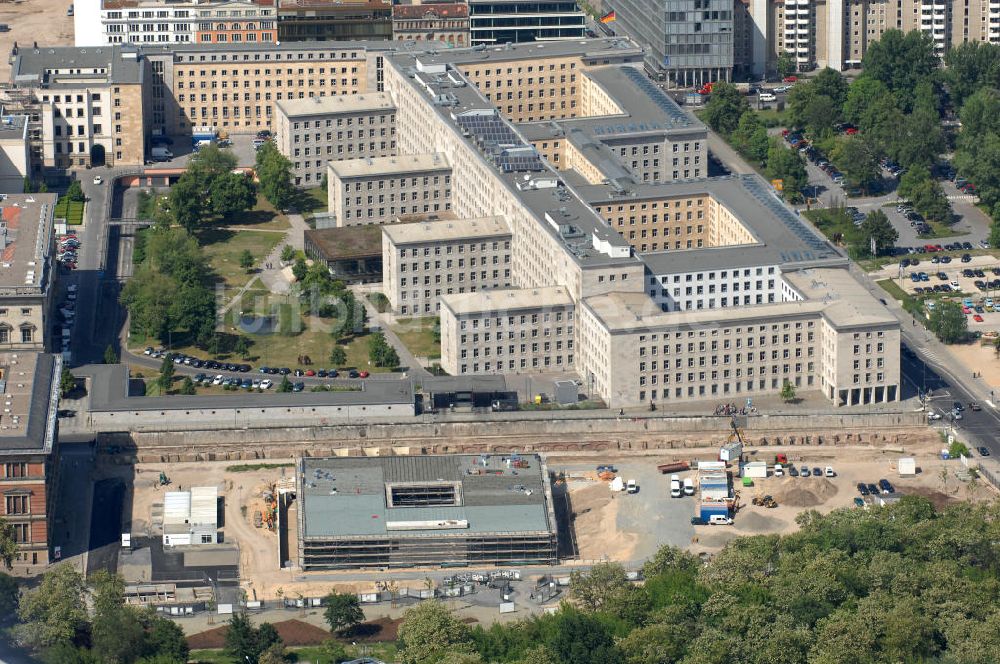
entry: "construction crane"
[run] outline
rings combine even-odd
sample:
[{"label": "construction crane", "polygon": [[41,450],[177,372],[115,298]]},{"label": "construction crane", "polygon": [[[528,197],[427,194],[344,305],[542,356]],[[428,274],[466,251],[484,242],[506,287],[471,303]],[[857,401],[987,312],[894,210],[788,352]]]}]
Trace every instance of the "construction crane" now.
[{"label": "construction crane", "polygon": [[741,424],[746,421],[744,416],[740,418],[744,422],[740,422],[737,415],[732,415],[730,425],[732,430],[727,439],[727,443],[739,442],[741,444],[745,445],[745,433]]}]

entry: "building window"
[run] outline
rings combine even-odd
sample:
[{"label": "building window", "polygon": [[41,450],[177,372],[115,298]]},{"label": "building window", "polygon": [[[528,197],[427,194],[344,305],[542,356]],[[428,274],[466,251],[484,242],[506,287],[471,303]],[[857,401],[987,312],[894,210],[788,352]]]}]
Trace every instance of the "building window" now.
[{"label": "building window", "polygon": [[6,496],[5,504],[6,508],[6,515],[12,515],[27,514],[29,511],[29,495],[13,495],[11,496]]},{"label": "building window", "polygon": [[28,326],[29,327],[21,327],[21,343],[32,343],[34,330],[32,327]]},{"label": "building window", "polygon": [[15,462],[5,464],[5,478],[23,478],[27,476],[27,462]]},{"label": "building window", "polygon": [[18,543],[26,543],[30,541],[30,524],[12,524],[14,532],[14,540]]}]

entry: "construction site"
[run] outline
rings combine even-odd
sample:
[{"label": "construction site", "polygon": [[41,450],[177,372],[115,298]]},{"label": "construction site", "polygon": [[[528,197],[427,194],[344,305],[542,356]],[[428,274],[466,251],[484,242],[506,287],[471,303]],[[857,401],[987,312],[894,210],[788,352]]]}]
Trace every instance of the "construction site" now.
[{"label": "construction site", "polygon": [[[938,504],[986,497],[993,490],[984,482],[975,487],[961,461],[940,459],[941,435],[915,418],[900,418],[894,427],[868,416],[861,420],[873,434],[849,426],[852,416],[818,417],[810,421],[829,427],[789,430],[786,418],[711,419],[703,431],[670,427],[670,419],[557,422],[565,431],[557,435],[539,425],[537,435],[484,436],[478,424],[436,428],[439,435],[428,440],[382,437],[401,430],[366,425],[363,446],[346,437],[321,443],[299,431],[301,443],[280,446],[284,456],[301,449],[299,458],[266,457],[279,446],[249,444],[240,453],[215,443],[211,452],[188,446],[186,455],[162,453],[181,439],[135,436],[140,445],[129,454],[101,455],[100,474],[125,479],[130,487],[123,531],[132,537],[117,563],[137,601],[172,606],[168,612],[237,606],[300,597],[305,604],[335,588],[376,598],[420,595],[422,582],[401,579],[436,579],[451,566],[486,571],[515,566],[526,579],[552,573],[550,565],[573,566],[614,559],[634,570],[666,543],[709,556],[737,536],[795,531],[797,515],[806,510],[879,509],[873,498],[858,506],[856,484],[890,479],[899,495],[923,495]],[[167,493],[192,492],[186,527],[167,518]],[[835,476],[790,477],[788,467],[835,468]],[[217,496],[218,514],[212,523],[204,506],[208,494]],[[913,459],[915,472],[901,476],[898,466],[901,458]],[[164,544],[164,535],[190,538],[191,544]],[[674,477],[692,492],[671,496]],[[713,512],[733,522],[708,526]],[[422,424],[406,428],[411,437],[420,435]],[[390,577],[398,580],[391,590],[383,584]]]}]

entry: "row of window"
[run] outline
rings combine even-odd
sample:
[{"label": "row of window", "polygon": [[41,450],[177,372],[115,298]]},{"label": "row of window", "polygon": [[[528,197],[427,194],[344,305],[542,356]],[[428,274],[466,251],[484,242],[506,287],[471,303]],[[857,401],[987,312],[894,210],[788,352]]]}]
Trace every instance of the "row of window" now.
[{"label": "row of window", "polygon": [[[554,350],[558,352],[563,350],[563,340],[558,340],[554,342],[533,342],[529,344],[524,343],[517,345],[508,345],[506,354],[513,355],[519,347],[519,354],[544,352],[548,353]],[[471,348],[471,358],[488,357],[494,352],[494,348],[487,346]],[[460,357],[463,361],[470,356],[469,349],[462,348],[460,352]],[[501,356],[505,355],[504,346],[495,346],[495,356]],[[573,340],[571,339],[566,341],[566,350],[572,350],[573,346]]]},{"label": "row of window", "polygon": [[[399,202],[422,200],[427,200],[445,198],[450,198],[451,191],[446,189],[443,193],[440,189],[426,190],[420,191],[404,192],[385,194],[371,195],[367,196],[367,204],[384,203],[394,203],[397,199],[397,194]],[[358,206],[363,205],[363,197],[359,196],[354,198],[354,204]],[[348,206],[351,202],[350,197],[346,197],[344,202]]]},{"label": "row of window", "polygon": [[[356,119],[359,126],[365,124],[365,117],[368,120],[367,125],[386,124],[387,119],[390,124],[395,122],[395,113],[384,113],[376,115],[369,115],[358,117],[337,118],[336,123],[337,127],[345,126],[349,127],[353,125]],[[328,118],[324,120],[319,119],[312,121],[306,120],[301,122],[297,121],[292,123],[295,130],[301,129],[320,128],[324,126],[328,128],[333,126],[333,118]],[[328,132],[326,140],[330,140],[330,135]]]},{"label": "row of window", "polygon": [[[466,273],[463,272],[456,275],[449,274],[445,275],[445,283],[452,283],[454,277],[457,282],[465,282]],[[491,279],[500,279],[500,270],[493,270],[491,274]],[[477,281],[477,273],[473,271],[468,273],[469,281]],[[488,280],[488,271],[481,271],[478,277],[482,280]],[[503,271],[503,276],[506,280],[510,278],[510,270],[508,269]],[[420,299],[420,291],[413,290],[413,299]],[[401,299],[408,299],[408,291],[403,290],[401,294]],[[441,275],[435,275],[435,284],[441,284]],[[423,297],[431,297],[429,290],[425,290]],[[424,277],[424,284],[429,285],[429,277]],[[401,286],[405,286],[405,277]],[[440,295],[440,290],[436,294]],[[415,283],[412,285],[419,285]]]},{"label": "row of window", "polygon": [[[357,152],[360,153],[370,152],[375,153],[390,150],[395,151],[396,146],[396,142],[394,141],[381,141],[377,144],[373,142],[368,143],[366,149],[366,144],[362,142],[357,144]],[[346,153],[351,155],[356,151],[353,142],[346,145],[346,151],[344,144],[337,145],[336,154],[341,155]],[[304,148],[302,156],[321,155],[324,148],[317,146],[314,151],[310,148]],[[334,146],[328,145],[324,147],[326,155],[334,155]],[[300,157],[300,148],[294,148],[292,157]],[[321,166],[323,162],[317,162],[316,166]],[[296,164],[295,168],[298,169],[300,165]]]},{"label": "row of window", "polygon": [[[394,216],[409,214],[425,213],[433,211],[437,212],[442,209],[440,203],[434,203],[433,205],[425,204],[422,207],[415,205],[409,207],[401,206],[398,208],[394,206],[390,207],[388,214]],[[376,219],[376,208],[369,208],[366,210],[358,210],[355,215],[350,209],[344,210],[344,214],[345,220],[353,218],[362,220],[366,218],[372,220]],[[382,218],[386,217],[386,208],[377,208],[378,218]],[[449,202],[444,204],[444,210],[451,210],[451,203]]]},{"label": "row of window", "polygon": [[[359,80],[355,78],[351,79],[344,78],[340,80],[340,86],[357,86]],[[265,79],[262,87],[260,79],[254,81],[253,88],[271,88],[271,79]],[[290,91],[287,99],[302,99],[306,97],[305,92],[301,90],[297,93]],[[191,93],[186,99],[183,93],[178,93],[178,101],[182,102],[186,100],[197,101],[199,96]],[[288,78],[286,87],[291,88],[297,87],[294,80]],[[214,80],[210,86],[199,86],[204,89],[217,89]],[[282,80],[278,79],[274,81],[276,89],[282,87]],[[232,101],[239,101],[239,92],[233,92]],[[305,87],[306,81],[299,79],[297,88]],[[330,78],[330,86],[338,86],[337,79]],[[319,79],[319,87],[325,87],[327,79]],[[202,93],[199,98],[203,102],[208,100],[206,93]],[[227,93],[222,93],[222,101],[228,101],[230,98]],[[315,87],[315,81],[309,79],[307,85],[311,88]],[[212,93],[212,101],[219,101],[218,93]],[[244,92],[244,100],[250,101],[249,92]],[[244,81],[244,88],[250,88],[250,81]],[[279,91],[276,96],[277,101],[283,99]],[[192,81],[188,88],[195,88]],[[270,96],[265,96],[265,100],[270,100]],[[235,89],[240,86],[235,85],[231,86]],[[183,90],[183,83],[178,87]],[[221,88],[227,88],[224,83]],[[259,101],[259,92],[257,97]]]},{"label": "row of window", "polygon": [[[493,371],[501,372],[505,370],[504,361],[499,360],[495,362],[487,361],[482,364],[475,362],[471,365],[471,373],[478,374],[482,372],[489,373]],[[534,357],[530,358],[530,367],[535,368],[556,366],[560,367],[564,366],[562,354],[554,357],[548,356],[542,358]],[[506,370],[527,369],[529,365],[528,358],[521,358],[516,364],[514,358],[506,361]],[[470,365],[464,362],[460,367],[460,374],[466,374],[470,372]],[[572,366],[574,359],[574,354],[568,354],[565,359],[565,366]]]},{"label": "row of window", "polygon": [[[506,339],[511,340],[518,338],[522,339],[554,336],[563,336],[564,329],[561,325],[553,329],[549,327],[542,328],[541,330],[537,327],[521,328],[516,334],[514,330],[507,330]],[[481,340],[488,343],[492,338],[499,342],[505,338],[502,331],[493,332],[474,333],[470,336],[472,344],[479,344]],[[571,338],[570,345],[572,349],[572,339],[574,331],[574,325],[569,325],[565,329],[565,333]],[[463,346],[469,343],[469,334],[460,334],[460,342]]]},{"label": "row of window", "polygon": [[[720,348],[718,340],[714,340],[710,342],[699,341],[696,347],[695,342],[687,342],[686,352],[691,353],[696,352],[716,351]],[[754,348],[754,336],[738,337],[733,341],[726,339],[722,340],[721,349],[727,350],[734,346],[737,350],[742,348],[745,340],[748,348]],[[786,346],[793,338],[795,343],[801,343],[803,338],[801,332],[797,332],[792,336],[787,333],[781,335],[781,343]],[[659,346],[653,345],[651,346],[640,346],[639,351],[640,357],[644,357],[648,354],[656,357]],[[685,352],[684,344],[676,343],[673,352],[677,354]],[[758,337],[758,346],[767,346],[766,335]],[[665,343],[662,347],[662,355],[670,354],[670,345]],[[807,332],[806,340],[811,343],[814,339],[814,332]],[[772,334],[771,339],[771,344],[778,344],[778,335]],[[641,341],[645,340],[640,336]]]},{"label": "row of window", "polygon": [[[421,182],[421,178],[417,177],[408,178],[404,177],[401,178],[379,178],[378,180],[354,181],[354,191],[358,192],[362,191],[362,183],[367,191],[372,191],[376,188],[380,190],[387,188],[406,187],[416,187]],[[423,176],[422,180],[422,184],[425,188],[431,184],[435,186],[440,185],[442,176]],[[443,182],[446,186],[451,184],[451,174],[443,175]],[[344,182],[344,192],[350,191],[350,182]]]},{"label": "row of window", "polygon": [[[384,128],[379,130],[373,129],[369,129],[367,133],[367,138],[371,138],[391,136],[396,136],[395,127],[388,129]],[[340,131],[336,132],[336,140],[343,141],[345,138],[352,141],[355,137],[353,129],[345,131]],[[310,142],[310,136],[305,134],[295,134],[292,141],[294,144]],[[322,140],[323,136],[319,131],[312,135],[312,141],[318,142]],[[325,141],[334,141],[334,136],[333,132],[326,132]],[[365,130],[359,130],[357,134],[358,139],[366,139]],[[309,148],[306,148],[307,156]]]},{"label": "row of window", "polygon": [[[573,320],[574,312],[572,310],[564,312],[561,311],[551,312],[545,312],[541,314],[536,313],[528,315],[524,314],[517,316],[506,316],[506,325],[511,326],[517,324],[524,325],[529,320],[532,325],[542,322],[551,322],[549,321],[561,322],[564,318],[565,312],[565,320],[569,321]],[[490,328],[491,324],[495,327],[499,328],[504,326],[504,317],[464,319],[460,321],[460,329],[465,330],[468,326],[467,324],[471,322],[471,329],[475,330],[480,328],[480,320],[483,328]]]},{"label": "row of window", "polygon": [[[674,388],[673,398],[696,397],[703,397],[707,395],[738,393],[745,391],[749,393],[767,390],[770,383],[770,390],[779,390],[784,383],[784,379],[773,378],[769,380],[765,379],[741,381],[723,383],[720,390],[720,384],[689,386],[685,388],[680,387]],[[639,401],[644,401],[648,398],[653,401],[659,400],[658,390],[654,389],[648,392],[644,390],[639,390]],[[661,397],[668,400],[671,396],[669,388],[663,388]],[[801,376],[795,376],[793,381],[796,387],[802,387]],[[806,385],[811,386],[815,383],[813,375],[807,375]]]},{"label": "row of window", "polygon": [[[477,251],[477,245],[479,251],[487,251],[489,247],[493,251],[498,251],[500,247],[500,241],[493,241],[492,243],[480,242],[481,243],[472,242],[467,244],[450,244],[445,247],[444,254],[452,254],[455,248],[459,254],[465,253],[466,247],[470,253]],[[427,256],[431,255],[431,247],[426,246],[422,248],[414,247],[409,250],[409,256],[416,257],[420,255]],[[433,255],[441,255],[443,249],[439,244],[433,247]],[[407,249],[404,247],[399,249],[399,257],[404,259],[407,255]],[[510,250],[510,241],[503,241],[503,250]],[[509,256],[505,258],[505,262],[509,262]],[[425,270],[429,264],[425,262]],[[435,267],[441,267],[437,263]],[[416,263],[413,268],[416,269]],[[448,267],[451,266],[449,261]]]},{"label": "row of window", "polygon": [[[456,264],[450,259],[445,261],[444,266],[440,260],[434,261],[434,269],[439,270],[443,267],[450,270],[454,267],[461,269],[466,267],[465,263],[465,259],[458,259]],[[494,255],[490,262],[494,265],[498,265],[501,263],[499,255]],[[414,262],[410,264],[410,269],[414,272],[419,271],[419,263]],[[476,258],[473,257],[469,259],[469,267],[475,267],[477,263]],[[407,273],[407,265],[401,262],[399,271],[402,273]],[[479,265],[484,266],[488,265],[487,259],[484,255],[479,261]],[[509,255],[504,255],[503,260],[503,264],[510,264],[511,260]],[[424,271],[430,270],[430,261],[424,261]],[[403,276],[401,285],[406,285],[406,278]],[[430,277],[425,275],[425,279]],[[440,277],[440,274],[435,276]]]},{"label": "row of window", "polygon": [[[215,53],[192,55],[175,54],[174,61],[179,63],[210,62],[266,61],[321,60],[364,60],[364,54],[359,57],[357,52],[340,52],[338,58],[338,53],[334,52],[325,53],[316,51],[302,52],[280,52],[232,53]],[[183,71],[178,71],[178,75],[183,75]]]},{"label": "row of window", "polygon": [[[240,70],[220,70],[199,68],[190,70],[178,69],[176,75],[180,78],[188,77],[192,79],[196,75],[202,78],[208,77],[213,79],[217,76],[235,78],[240,76]],[[274,76],[291,75],[307,75],[312,76],[316,73],[316,69],[300,67],[296,69],[292,68],[284,69],[279,67],[273,70]],[[252,75],[255,79],[262,75],[268,77],[272,75],[272,70],[268,68],[262,69],[254,69]],[[330,74],[348,74],[348,67],[343,65],[338,72],[336,67],[330,67]],[[242,77],[251,77],[251,69],[242,69]],[[350,74],[358,74],[358,66],[350,66]],[[326,74],[326,67],[320,67],[317,73],[322,76]],[[192,82],[188,87],[194,87]]]}]

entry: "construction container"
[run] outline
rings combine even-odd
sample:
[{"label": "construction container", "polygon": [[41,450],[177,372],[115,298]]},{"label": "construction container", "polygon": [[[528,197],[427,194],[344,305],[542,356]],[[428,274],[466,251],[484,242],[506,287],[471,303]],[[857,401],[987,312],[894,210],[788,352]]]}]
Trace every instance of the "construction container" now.
[{"label": "construction container", "polygon": [[700,507],[699,514],[701,518],[707,521],[714,515],[718,515],[726,517],[730,516],[728,504],[723,503],[702,503]]},{"label": "construction container", "polygon": [[563,406],[572,405],[578,403],[578,387],[574,381],[570,380],[556,380],[554,383],[554,395],[556,403]]},{"label": "construction container", "polygon": [[755,461],[743,464],[741,468],[741,475],[745,478],[767,478],[767,464],[763,461]]},{"label": "construction container", "polygon": [[725,444],[720,448],[719,457],[719,461],[732,462],[736,462],[741,458],[743,451],[743,447],[742,443],[736,442]]},{"label": "construction container", "polygon": [[746,476],[745,475],[742,479],[742,486],[745,487],[752,487],[754,483],[753,482],[753,478]]},{"label": "construction container", "polygon": [[898,474],[901,476],[914,476],[916,473],[916,465],[914,457],[903,457],[898,460]]},{"label": "construction container", "polygon": [[676,462],[659,465],[657,466],[657,470],[663,474],[670,474],[688,470],[690,469],[690,463],[686,461],[679,461],[681,462]]}]

